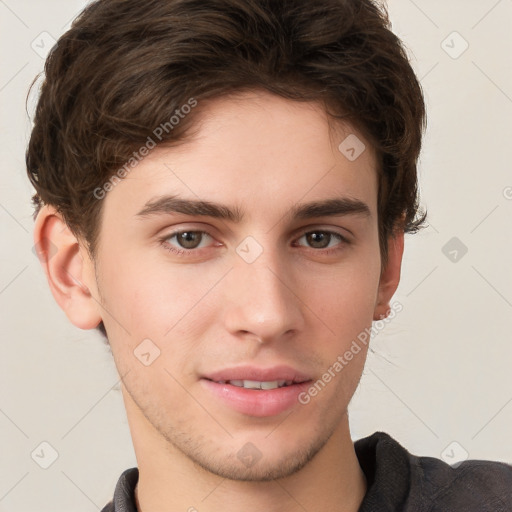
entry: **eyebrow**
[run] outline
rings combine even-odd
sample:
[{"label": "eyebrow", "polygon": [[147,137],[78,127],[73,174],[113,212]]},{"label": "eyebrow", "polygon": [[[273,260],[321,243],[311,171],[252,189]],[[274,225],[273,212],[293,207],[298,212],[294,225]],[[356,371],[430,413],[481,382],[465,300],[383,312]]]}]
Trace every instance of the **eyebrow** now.
[{"label": "eyebrow", "polygon": [[[136,217],[147,217],[157,215],[179,213],[194,216],[204,216],[226,220],[239,224],[244,218],[243,210],[237,206],[231,208],[225,205],[205,200],[186,199],[175,196],[163,196],[148,200],[142,210],[137,213]],[[364,217],[371,217],[371,211],[367,204],[358,199],[347,197],[338,197],[294,205],[288,214],[292,219],[303,220],[318,217],[333,216],[358,215]]]}]

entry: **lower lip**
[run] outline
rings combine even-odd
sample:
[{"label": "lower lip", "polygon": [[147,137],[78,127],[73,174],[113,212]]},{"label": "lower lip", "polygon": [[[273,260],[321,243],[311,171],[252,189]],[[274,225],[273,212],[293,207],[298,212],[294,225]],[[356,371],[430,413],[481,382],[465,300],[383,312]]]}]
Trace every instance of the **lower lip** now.
[{"label": "lower lip", "polygon": [[270,390],[253,390],[235,386],[228,384],[223,384],[205,379],[201,379],[202,385],[231,408],[241,413],[246,414],[251,416],[262,417],[274,416],[286,411],[298,403],[298,395],[302,392],[306,391],[311,385],[311,381],[301,383]]}]

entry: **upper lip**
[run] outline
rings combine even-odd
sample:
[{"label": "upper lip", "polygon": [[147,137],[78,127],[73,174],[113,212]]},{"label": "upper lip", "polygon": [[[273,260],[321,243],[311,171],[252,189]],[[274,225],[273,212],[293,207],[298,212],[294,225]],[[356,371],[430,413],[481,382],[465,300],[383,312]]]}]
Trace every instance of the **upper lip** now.
[{"label": "upper lip", "polygon": [[311,380],[311,377],[300,371],[289,366],[283,365],[265,368],[250,366],[240,366],[223,369],[206,374],[202,377],[216,382],[222,381],[237,380],[248,380],[264,382],[270,382],[282,380],[297,383],[303,382]]}]

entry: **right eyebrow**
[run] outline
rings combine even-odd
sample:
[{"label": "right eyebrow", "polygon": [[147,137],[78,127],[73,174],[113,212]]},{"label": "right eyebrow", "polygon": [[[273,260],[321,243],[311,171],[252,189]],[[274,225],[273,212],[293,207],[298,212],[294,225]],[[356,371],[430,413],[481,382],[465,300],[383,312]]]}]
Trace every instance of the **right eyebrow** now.
[{"label": "right eyebrow", "polygon": [[220,204],[204,200],[188,199],[180,198],[177,196],[165,196],[154,198],[146,203],[143,209],[136,214],[137,217],[146,217],[161,214],[167,214],[180,213],[193,216],[207,216],[227,220],[238,223],[243,219],[243,215],[239,207],[232,209],[225,205]]}]

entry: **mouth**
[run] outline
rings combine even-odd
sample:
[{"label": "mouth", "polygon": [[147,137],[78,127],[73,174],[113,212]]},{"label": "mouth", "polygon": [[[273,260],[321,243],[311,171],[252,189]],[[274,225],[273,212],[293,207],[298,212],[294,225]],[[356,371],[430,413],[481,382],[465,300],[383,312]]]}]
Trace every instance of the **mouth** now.
[{"label": "mouth", "polygon": [[312,384],[312,378],[307,375],[287,366],[274,367],[265,369],[245,366],[218,371],[202,377],[200,381],[209,396],[221,407],[253,417],[266,417],[278,415],[294,407],[299,403],[298,398],[299,394],[307,389]]},{"label": "mouth", "polygon": [[267,381],[245,380],[224,380],[214,381],[210,379],[205,379],[218,384],[226,384],[237,387],[246,389],[255,390],[271,390],[290,386],[295,384],[299,384],[306,381],[282,380]]}]

